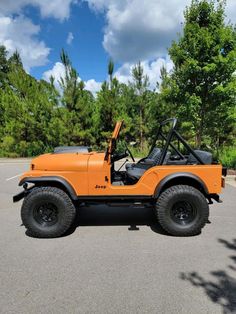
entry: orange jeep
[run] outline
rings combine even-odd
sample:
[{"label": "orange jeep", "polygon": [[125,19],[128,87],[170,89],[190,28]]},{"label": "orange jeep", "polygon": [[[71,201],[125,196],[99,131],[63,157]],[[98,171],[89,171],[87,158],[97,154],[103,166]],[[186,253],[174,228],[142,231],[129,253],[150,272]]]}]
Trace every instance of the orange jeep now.
[{"label": "orange jeep", "polygon": [[[106,152],[94,152],[85,147],[59,147],[49,154],[45,154],[33,159],[29,171],[22,176],[19,185],[25,189],[13,198],[14,203],[24,198],[21,213],[23,223],[32,235],[39,237],[57,237],[63,235],[73,224],[76,214],[76,209],[80,203],[100,202],[110,205],[124,206],[129,205],[139,206],[152,205],[155,210],[159,222],[164,229],[172,235],[181,236],[188,236],[198,234],[209,219],[209,204],[212,204],[212,199],[220,202],[218,194],[224,186],[224,180],[227,170],[219,164],[213,162],[211,153],[199,150],[193,150],[180,135],[176,130],[177,119],[169,119],[161,123],[152,147],[148,156],[136,162],[130,150],[127,146],[125,152],[119,154],[116,148],[122,122],[117,122]],[[129,156],[134,163],[127,163],[127,158],[120,170],[115,170],[115,162]]]}]

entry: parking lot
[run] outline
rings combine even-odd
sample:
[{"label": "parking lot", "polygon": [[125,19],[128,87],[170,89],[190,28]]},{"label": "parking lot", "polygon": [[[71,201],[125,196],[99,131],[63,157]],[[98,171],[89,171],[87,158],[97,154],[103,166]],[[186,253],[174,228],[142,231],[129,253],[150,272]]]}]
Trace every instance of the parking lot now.
[{"label": "parking lot", "polygon": [[223,204],[213,204],[210,209],[210,221],[199,236],[180,238],[168,236],[156,223],[151,208],[118,208],[101,206],[80,207],[79,216],[79,225],[71,234],[57,239],[40,239],[32,238],[25,233],[25,228],[21,225],[20,212],[21,202],[12,204],[12,196],[20,190],[18,186],[19,175],[29,167],[29,162],[24,160],[2,161],[0,163],[0,274],[0,313],[169,313],[197,313],[236,313],[236,188],[227,184],[222,196]]}]

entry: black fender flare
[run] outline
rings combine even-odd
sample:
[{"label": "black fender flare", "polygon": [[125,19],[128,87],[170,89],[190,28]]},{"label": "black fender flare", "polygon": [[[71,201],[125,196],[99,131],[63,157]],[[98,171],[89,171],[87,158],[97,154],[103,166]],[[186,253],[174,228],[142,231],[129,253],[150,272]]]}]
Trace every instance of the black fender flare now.
[{"label": "black fender flare", "polygon": [[38,184],[41,185],[47,185],[54,184],[59,187],[62,186],[64,189],[69,195],[73,200],[77,200],[78,198],[74,189],[70,183],[68,181],[61,177],[55,176],[44,176],[42,177],[26,177],[22,179],[19,183],[19,186],[21,186],[26,183],[32,183],[36,185]]},{"label": "black fender flare", "polygon": [[169,182],[173,180],[182,179],[186,181],[186,178],[190,183],[190,179],[191,181],[196,183],[200,186],[201,186],[205,194],[205,195],[209,195],[209,192],[207,187],[203,181],[196,175],[191,173],[185,172],[176,172],[165,177],[159,182],[155,189],[154,194],[154,198],[155,198],[159,197],[163,189]]}]

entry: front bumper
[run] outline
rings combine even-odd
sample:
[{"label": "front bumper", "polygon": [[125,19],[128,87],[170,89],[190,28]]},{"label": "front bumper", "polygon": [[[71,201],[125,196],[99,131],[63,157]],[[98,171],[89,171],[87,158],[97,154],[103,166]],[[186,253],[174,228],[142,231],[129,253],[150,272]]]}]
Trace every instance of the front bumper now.
[{"label": "front bumper", "polygon": [[32,188],[33,187],[27,188],[27,185],[24,185],[24,190],[21,192],[13,196],[13,201],[14,203],[19,201],[25,197],[29,194]]},{"label": "front bumper", "polygon": [[26,191],[23,191],[13,196],[13,201],[14,203],[19,201],[25,197],[26,195]]}]

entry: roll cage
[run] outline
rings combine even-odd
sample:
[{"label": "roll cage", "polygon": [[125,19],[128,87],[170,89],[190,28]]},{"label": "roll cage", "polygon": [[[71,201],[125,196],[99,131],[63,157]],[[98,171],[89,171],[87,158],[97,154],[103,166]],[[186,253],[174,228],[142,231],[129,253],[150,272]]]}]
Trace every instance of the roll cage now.
[{"label": "roll cage", "polygon": [[[193,155],[200,164],[205,165],[202,159],[191,147],[176,130],[177,122],[177,118],[170,118],[161,122],[156,136],[149,152],[149,155],[156,145],[157,140],[163,140],[163,146],[161,156],[159,160],[156,165],[162,165],[164,162],[169,148],[172,148],[179,157],[179,158],[183,160],[186,158],[180,151],[173,143],[173,139],[175,138],[184,146],[188,153]],[[111,138],[109,142],[107,150],[105,156],[105,160],[108,160],[110,155],[112,155],[116,149],[116,142],[119,136],[121,128],[123,124],[123,121],[118,121],[115,127]],[[169,131],[165,135],[163,129],[163,128],[169,124],[170,126]]]},{"label": "roll cage", "polygon": [[[161,156],[157,164],[158,165],[162,165],[164,161],[169,148],[171,147],[176,153],[179,157],[181,159],[185,159],[185,157],[180,151],[172,142],[175,137],[185,148],[185,149],[195,157],[199,163],[203,165],[204,163],[200,156],[198,155],[176,130],[177,123],[177,119],[175,118],[169,118],[171,119],[167,119],[160,123],[160,125],[156,136],[152,146],[149,153],[153,150],[156,145],[156,142],[160,139],[164,141],[166,143],[164,143],[162,151]],[[166,136],[163,131],[164,126],[168,125],[169,124],[170,124],[170,128],[168,133]]]}]

